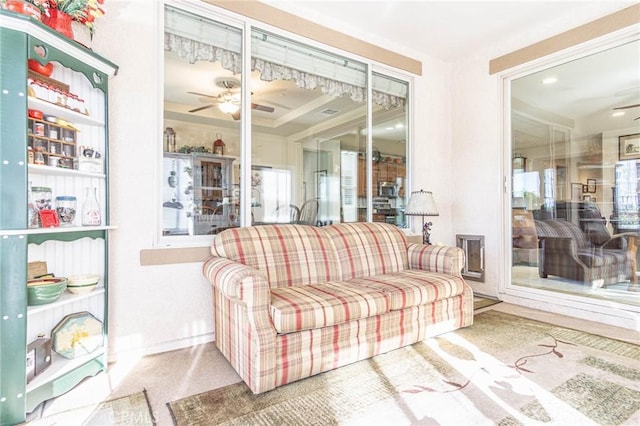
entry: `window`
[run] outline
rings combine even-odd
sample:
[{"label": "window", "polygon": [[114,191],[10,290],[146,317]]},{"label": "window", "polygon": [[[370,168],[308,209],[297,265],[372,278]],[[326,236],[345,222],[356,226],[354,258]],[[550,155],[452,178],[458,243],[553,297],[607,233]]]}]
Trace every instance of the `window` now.
[{"label": "window", "polygon": [[[165,84],[162,192],[162,228],[163,242],[214,234],[230,227],[271,223],[303,223],[322,226],[337,222],[375,220],[404,225],[403,209],[405,201],[409,78],[390,77],[366,61],[334,53],[311,41],[305,42],[260,28],[251,28],[243,34],[244,22],[230,23],[217,16],[213,7],[202,6],[198,15],[168,5],[165,10]],[[242,37],[246,37],[251,56],[245,66]],[[246,122],[250,125],[247,134],[242,131]],[[245,96],[245,86],[250,86],[250,94]]]}]

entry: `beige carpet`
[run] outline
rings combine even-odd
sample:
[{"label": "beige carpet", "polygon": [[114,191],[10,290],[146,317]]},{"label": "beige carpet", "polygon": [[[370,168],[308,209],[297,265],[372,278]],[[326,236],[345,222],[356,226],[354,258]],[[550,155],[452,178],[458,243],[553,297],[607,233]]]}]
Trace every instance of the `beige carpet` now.
[{"label": "beige carpet", "polygon": [[474,311],[481,309],[501,303],[501,301],[496,299],[487,298],[478,296],[474,296]]},{"label": "beige carpet", "polygon": [[640,425],[640,346],[556,326],[496,311],[490,310],[476,315],[473,326],[284,386],[260,395],[253,395],[244,384],[240,383],[168,403],[175,425],[243,424],[248,425],[332,425],[427,424],[450,425],[519,425],[540,424],[577,425]]},{"label": "beige carpet", "polygon": [[123,397],[99,403],[62,412],[36,420],[31,420],[24,425],[33,426],[67,426],[76,425],[99,426],[139,426],[156,425],[147,396],[145,389],[144,391]]}]

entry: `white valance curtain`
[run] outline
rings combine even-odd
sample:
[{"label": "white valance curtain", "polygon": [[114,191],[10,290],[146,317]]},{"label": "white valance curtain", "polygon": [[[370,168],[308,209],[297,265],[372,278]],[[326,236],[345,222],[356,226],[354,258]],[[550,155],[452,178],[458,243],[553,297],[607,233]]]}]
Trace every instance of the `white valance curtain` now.
[{"label": "white valance curtain", "polygon": [[[252,48],[251,69],[259,71],[262,81],[285,80],[294,81],[297,87],[312,90],[319,88],[326,94],[338,97],[347,96],[355,102],[364,102],[366,98],[366,65],[297,43],[266,32],[253,30],[251,44]],[[172,8],[166,7],[164,49],[176,53],[180,58],[192,63],[199,61],[219,62],[223,68],[235,74],[241,73],[242,65],[240,30]],[[406,106],[407,87],[406,83],[374,76],[373,87],[373,102],[387,109]]]},{"label": "white valance curtain", "polygon": [[180,58],[185,60],[192,64],[199,61],[219,62],[223,68],[237,74],[241,73],[242,67],[242,59],[240,54],[225,49],[177,35],[165,32],[165,50],[175,52]]}]

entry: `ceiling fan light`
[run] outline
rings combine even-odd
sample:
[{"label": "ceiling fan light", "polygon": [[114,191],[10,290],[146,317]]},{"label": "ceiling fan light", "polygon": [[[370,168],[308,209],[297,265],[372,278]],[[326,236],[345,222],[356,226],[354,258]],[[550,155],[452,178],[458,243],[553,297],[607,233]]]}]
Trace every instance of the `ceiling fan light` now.
[{"label": "ceiling fan light", "polygon": [[238,111],[239,110],[239,106],[231,102],[223,102],[218,105],[219,109],[223,112],[228,114],[232,114]]}]

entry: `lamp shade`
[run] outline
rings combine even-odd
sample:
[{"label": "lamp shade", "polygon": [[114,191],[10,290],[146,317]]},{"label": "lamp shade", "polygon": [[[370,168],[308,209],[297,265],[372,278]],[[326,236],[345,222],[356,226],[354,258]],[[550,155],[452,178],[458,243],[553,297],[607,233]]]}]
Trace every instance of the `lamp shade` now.
[{"label": "lamp shade", "polygon": [[432,192],[420,190],[412,192],[409,200],[404,212],[405,215],[424,216],[438,216],[439,214],[436,207]]}]

